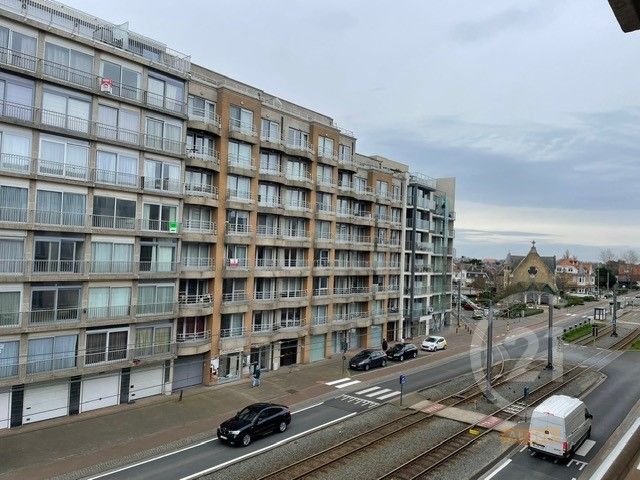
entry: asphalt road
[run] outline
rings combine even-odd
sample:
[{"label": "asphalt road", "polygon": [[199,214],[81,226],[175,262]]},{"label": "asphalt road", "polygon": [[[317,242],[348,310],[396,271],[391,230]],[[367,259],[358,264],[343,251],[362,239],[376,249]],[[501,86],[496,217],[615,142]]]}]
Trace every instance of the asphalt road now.
[{"label": "asphalt road", "polygon": [[[257,440],[246,448],[234,448],[221,444],[215,439],[184,449],[90,478],[110,480],[175,479],[187,480],[212,471],[268,448],[274,448],[287,439],[306,434],[332,422],[339,421],[369,409],[372,402],[365,399],[367,389],[387,390],[391,392],[398,390],[398,379],[395,375],[382,381],[361,383],[337,391],[334,398],[296,413],[287,432]],[[587,402],[596,420],[592,435],[597,445],[589,452],[588,461],[620,422],[640,396],[640,382],[629,381],[640,373],[640,362],[633,360],[633,353],[627,353],[604,368],[604,372],[609,375],[609,379],[589,396]],[[406,362],[407,368],[405,392],[412,392],[476,369],[484,364],[484,351],[456,357],[444,363],[416,369],[410,360]],[[516,455],[508,465],[495,478],[530,478],[534,479],[561,478],[571,479],[579,473],[579,464],[567,467],[529,457],[526,451]],[[512,341],[497,338],[493,359],[527,357],[546,352],[546,330]],[[556,353],[558,360],[577,362],[583,361],[593,355],[593,351],[585,348],[560,349]],[[557,326],[574,323],[592,313],[592,306],[573,309],[568,315],[564,312],[556,316]],[[616,398],[616,404],[612,405],[611,398]]]}]

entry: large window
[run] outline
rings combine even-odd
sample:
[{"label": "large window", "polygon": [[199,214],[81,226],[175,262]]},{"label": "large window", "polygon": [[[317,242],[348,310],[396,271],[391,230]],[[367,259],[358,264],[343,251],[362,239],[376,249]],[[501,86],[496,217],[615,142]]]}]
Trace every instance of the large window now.
[{"label": "large window", "polygon": [[96,162],[96,174],[95,178],[97,183],[127,186],[135,188],[138,184],[138,160],[137,156],[120,153],[98,150]]},{"label": "large window", "polygon": [[94,331],[87,331],[86,336],[86,348],[85,365],[126,359],[127,355],[128,332],[127,328],[114,329]]},{"label": "large window", "polygon": [[136,356],[148,356],[169,353],[171,348],[171,326],[159,325],[158,326],[140,327],[136,328],[136,333],[135,350]]},{"label": "large window", "polygon": [[261,121],[261,139],[272,142],[276,142],[276,143],[280,141],[280,126],[278,122],[271,120],[262,118]]},{"label": "large window", "polygon": [[346,161],[348,162],[352,161],[352,150],[351,146],[340,144],[339,147],[339,156],[340,160]]},{"label": "large window", "polygon": [[297,327],[301,326],[303,321],[302,308],[287,308],[281,310],[280,323],[281,328],[293,327]]},{"label": "large window", "polygon": [[159,150],[168,151],[174,153],[183,154],[184,145],[182,141],[182,128],[181,124],[166,121],[162,119],[146,117],[146,135],[145,146]]},{"label": "large window", "polygon": [[97,136],[108,139],[117,140],[128,143],[139,145],[140,133],[140,115],[138,111],[104,105],[98,105],[98,117],[96,131]]},{"label": "large window", "polygon": [[258,201],[259,205],[265,206],[278,207],[280,204],[279,185],[271,183],[261,182],[259,185],[259,192]]},{"label": "large window", "polygon": [[94,196],[93,207],[93,221],[92,223],[94,227],[103,228],[126,229],[131,230],[135,228],[136,202],[132,200],[128,200],[120,198],[99,196]]},{"label": "large window", "polygon": [[280,175],[280,155],[275,152],[269,151],[260,151],[260,173],[266,173],[276,175]]},{"label": "large window", "polygon": [[45,49],[44,74],[65,81],[90,88],[95,85],[92,73],[93,67],[93,56],[79,51],[48,42],[45,42]]},{"label": "large window", "polygon": [[184,83],[167,77],[162,76],[155,72],[149,73],[148,82],[147,103],[153,106],[177,112],[182,112],[184,104]]},{"label": "large window", "polygon": [[252,148],[250,144],[233,141],[229,141],[228,150],[228,155],[229,163],[233,165],[237,165],[246,167],[250,167],[252,164]]},{"label": "large window", "polygon": [[89,304],[88,315],[90,319],[101,318],[125,317],[131,314],[131,287],[91,287],[89,290]]},{"label": "large window", "polygon": [[318,164],[317,169],[317,179],[318,183],[327,184],[331,185],[334,183],[333,178],[333,167],[326,165]]},{"label": "large window", "polygon": [[251,178],[247,177],[240,176],[234,175],[229,175],[227,179],[227,189],[229,196],[242,199],[251,199]]},{"label": "large window", "polygon": [[226,260],[227,266],[232,267],[248,267],[247,252],[248,248],[247,245],[232,244],[228,244],[225,246],[226,252]]},{"label": "large window", "polygon": [[258,311],[254,312],[252,328],[253,332],[260,332],[271,331],[273,327],[274,319],[274,311]]},{"label": "large window", "polygon": [[188,170],[185,171],[185,191],[193,195],[204,194],[210,195],[217,192],[213,184],[214,177],[212,173],[204,170]]},{"label": "large window", "polygon": [[19,341],[15,340],[16,341],[0,341],[0,378],[5,378],[18,375]]},{"label": "large window", "polygon": [[206,243],[192,243],[182,242],[181,261],[183,267],[192,268],[202,268],[211,266],[210,244]]},{"label": "large window", "polygon": [[164,231],[173,233],[177,233],[179,229],[179,225],[177,221],[177,207],[175,206],[155,204],[145,203],[143,209],[143,227],[145,230],[160,231]]},{"label": "large window", "polygon": [[82,272],[83,241],[79,239],[56,238],[36,237],[34,241],[34,259],[33,272],[38,273],[77,273]]},{"label": "large window", "polygon": [[0,74],[0,113],[5,116],[16,118],[25,121],[33,121],[34,94],[35,88],[33,82],[21,78],[8,75]]},{"label": "large window", "polygon": [[20,291],[0,291],[0,327],[15,326],[19,326],[21,322],[20,314],[21,306],[21,301],[22,295]]},{"label": "large window", "polygon": [[81,287],[75,286],[54,286],[50,287],[34,287],[32,291],[30,324],[40,324],[78,321],[80,317],[80,309]]},{"label": "large window", "polygon": [[62,336],[49,337],[34,339],[29,339],[28,346],[27,373],[30,374],[55,370],[72,368],[76,366],[78,335],[64,335]]},{"label": "large window", "polygon": [[98,242],[92,242],[91,273],[125,273],[133,271],[133,244],[126,243]]},{"label": "large window", "polygon": [[253,134],[254,130],[253,121],[253,112],[249,110],[236,106],[231,105],[230,108],[230,126],[231,130],[234,130],[249,134]]},{"label": "large window", "polygon": [[296,179],[306,179],[310,177],[309,173],[310,170],[306,162],[289,158],[287,162],[287,166],[286,173],[287,178]]},{"label": "large window", "polygon": [[31,164],[31,140],[30,136],[25,135],[8,131],[0,131],[0,169],[8,171],[14,171],[24,173],[29,172]]},{"label": "large window", "polygon": [[221,329],[220,336],[223,338],[230,337],[243,336],[243,329],[244,313],[237,313],[235,314],[226,314],[222,315],[221,322]]},{"label": "large window", "polygon": [[14,31],[4,26],[0,26],[0,62],[12,65],[21,68],[33,71],[36,69],[36,51],[37,39],[19,32]]},{"label": "large window", "polygon": [[38,190],[36,202],[36,222],[42,224],[66,225],[71,226],[85,226],[86,200],[86,195],[75,193]]},{"label": "large window", "polygon": [[249,212],[240,210],[229,209],[227,212],[227,227],[230,232],[241,233],[249,231]]},{"label": "large window", "polygon": [[138,314],[164,314],[173,312],[174,298],[174,285],[143,285],[138,286]]},{"label": "large window", "polygon": [[140,101],[142,100],[142,92],[140,89],[141,76],[139,72],[119,65],[110,61],[102,60],[101,65],[101,74],[102,78],[109,79],[113,81],[111,94],[117,96]]},{"label": "large window", "polygon": [[176,240],[162,240],[147,238],[142,238],[140,244],[140,259],[139,268],[140,272],[171,272],[175,271],[176,246]]},{"label": "large window", "polygon": [[306,149],[308,146],[309,134],[298,129],[293,128],[289,126],[288,133],[288,144],[293,147]]},{"label": "large window", "polygon": [[206,135],[193,132],[187,132],[187,153],[190,157],[203,159],[205,160],[209,160],[215,157],[215,142],[214,138]]},{"label": "large window", "polygon": [[334,157],[334,143],[333,139],[319,135],[318,140],[318,152],[319,156],[330,158]]},{"label": "large window", "polygon": [[57,90],[46,90],[43,92],[42,109],[42,123],[44,124],[75,131],[88,132],[91,115],[91,101],[89,97],[79,95],[74,92],[61,91]]},{"label": "large window", "polygon": [[189,116],[191,116],[208,123],[218,123],[216,116],[216,104],[213,102],[197,96],[189,95],[188,100],[188,110]]},{"label": "large window", "polygon": [[180,165],[178,164],[155,160],[146,159],[144,163],[145,170],[144,187],[147,189],[152,189],[176,192],[180,190]]},{"label": "large window", "polygon": [[28,189],[24,188],[4,185],[0,185],[0,220],[7,222],[27,222]]},{"label": "large window", "polygon": [[209,207],[192,205],[188,205],[184,207],[183,214],[183,219],[182,219],[184,228],[193,231],[199,231],[205,233],[209,233],[213,231],[213,223],[212,221],[213,209]]},{"label": "large window", "polygon": [[38,164],[38,171],[40,174],[60,176],[75,179],[86,179],[88,175],[88,164],[89,148],[87,143],[59,137],[47,137],[41,138],[40,145],[40,158]]}]

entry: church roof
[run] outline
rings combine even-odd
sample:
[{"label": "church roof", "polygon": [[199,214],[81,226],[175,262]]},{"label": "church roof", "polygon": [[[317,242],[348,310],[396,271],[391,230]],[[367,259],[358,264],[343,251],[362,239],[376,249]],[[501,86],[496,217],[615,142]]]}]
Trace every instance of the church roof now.
[{"label": "church roof", "polygon": [[[508,254],[506,261],[512,271],[516,269],[518,265],[523,262],[526,256],[521,256]],[[544,264],[548,267],[551,272],[555,272],[556,268],[556,256],[542,256],[540,257]]]}]

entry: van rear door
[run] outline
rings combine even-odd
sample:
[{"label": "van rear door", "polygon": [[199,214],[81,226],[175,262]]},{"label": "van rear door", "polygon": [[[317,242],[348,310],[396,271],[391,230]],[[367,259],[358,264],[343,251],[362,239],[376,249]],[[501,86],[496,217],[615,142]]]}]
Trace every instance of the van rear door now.
[{"label": "van rear door", "polygon": [[534,416],[531,420],[529,435],[529,446],[532,448],[541,452],[548,453],[552,455],[563,456],[564,452],[563,443],[565,440],[563,420],[548,414],[541,414]]}]

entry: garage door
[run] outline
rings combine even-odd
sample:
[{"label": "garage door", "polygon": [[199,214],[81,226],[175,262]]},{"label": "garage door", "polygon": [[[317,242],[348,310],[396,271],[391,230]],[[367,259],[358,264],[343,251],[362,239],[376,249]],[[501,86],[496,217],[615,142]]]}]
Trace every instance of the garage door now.
[{"label": "garage door", "polygon": [[375,325],[371,327],[371,342],[372,342],[370,346],[372,348],[376,348],[381,346],[382,342],[382,326],[380,325]]},{"label": "garage door", "polygon": [[203,384],[203,378],[204,354],[177,358],[174,362],[174,370],[172,387],[174,391],[191,386]]},{"label": "garage door", "polygon": [[10,424],[10,392],[0,392],[0,429],[5,428],[9,428]]},{"label": "garage door", "polygon": [[325,358],[325,351],[326,335],[322,334],[323,335],[311,335],[311,344],[310,361],[316,361],[321,360]]},{"label": "garage door", "polygon": [[138,370],[132,368],[130,375],[130,385],[129,396],[130,400],[133,400],[150,396],[161,394],[164,381],[164,370],[163,366],[159,366],[153,368]]},{"label": "garage door", "polygon": [[84,412],[118,404],[120,391],[120,375],[102,376],[84,379],[82,379],[80,412]]},{"label": "garage door", "polygon": [[66,382],[59,384],[52,384],[40,386],[26,387],[24,393],[23,420],[23,424],[25,424],[48,419],[68,415],[69,389],[69,384]]}]

